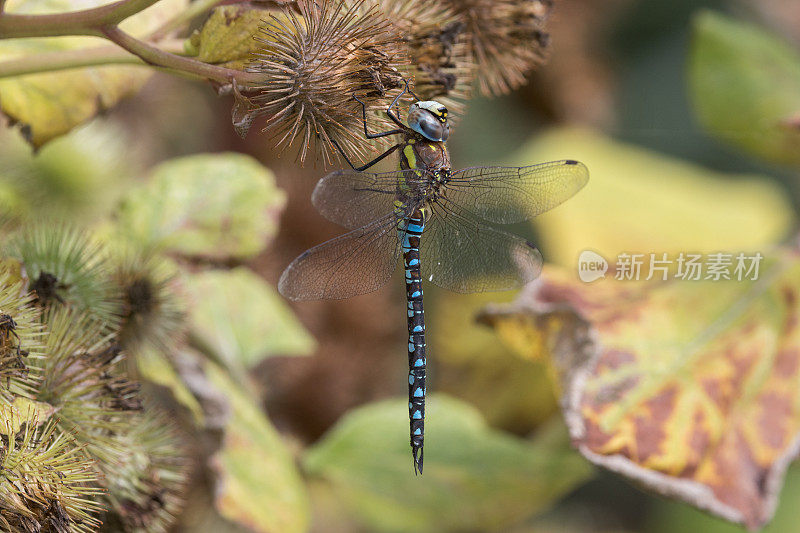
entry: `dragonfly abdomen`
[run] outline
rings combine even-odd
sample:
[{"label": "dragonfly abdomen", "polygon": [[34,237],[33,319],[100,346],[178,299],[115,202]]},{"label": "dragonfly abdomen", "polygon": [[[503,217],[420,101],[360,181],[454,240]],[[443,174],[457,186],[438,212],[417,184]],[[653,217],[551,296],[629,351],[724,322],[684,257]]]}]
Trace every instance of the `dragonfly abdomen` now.
[{"label": "dragonfly abdomen", "polygon": [[399,230],[401,239],[404,258],[408,324],[409,392],[410,440],[414,462],[415,472],[422,473],[423,466],[424,423],[425,409],[426,379],[425,332],[423,298],[420,269],[420,255],[419,248],[421,235],[424,229],[425,219],[423,209],[416,209],[407,220],[406,224]]}]

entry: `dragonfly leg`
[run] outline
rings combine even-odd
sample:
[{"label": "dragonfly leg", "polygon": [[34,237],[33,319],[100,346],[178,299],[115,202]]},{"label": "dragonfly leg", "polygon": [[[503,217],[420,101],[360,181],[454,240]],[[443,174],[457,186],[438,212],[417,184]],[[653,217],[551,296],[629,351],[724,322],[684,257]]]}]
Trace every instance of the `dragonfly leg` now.
[{"label": "dragonfly leg", "polygon": [[330,139],[333,144],[344,158],[347,163],[356,171],[363,171],[376,164],[391,154],[398,149],[402,145],[395,145],[391,147],[386,151],[371,161],[359,167],[355,166],[335,139]]},{"label": "dragonfly leg", "polygon": [[405,131],[407,127],[399,118],[399,117],[392,112],[392,108],[398,103],[403,94],[407,92],[413,95],[418,101],[419,99],[412,91],[409,86],[409,80],[405,78],[405,85],[403,89],[394,99],[388,108],[386,112],[390,119],[401,128]]},{"label": "dragonfly leg", "polygon": [[[354,99],[362,105],[362,118],[365,136],[369,139],[374,139],[392,135],[401,134],[406,131],[403,129],[396,129],[374,134],[369,133],[367,127],[366,104],[354,94],[353,95]],[[402,93],[390,104],[389,111],[394,104]],[[402,123],[398,124],[403,127]],[[395,124],[399,122],[395,120]]]},{"label": "dragonfly leg", "polygon": [[[400,128],[379,133],[369,133],[367,126],[366,105],[356,94],[353,94],[353,98],[362,105],[362,119],[365,137],[369,139],[374,139],[394,135],[403,134],[408,130],[407,126],[400,121],[399,117],[392,112],[392,108],[395,107],[404,93],[409,92],[416,98],[418,98],[409,87],[409,82],[406,78],[404,88],[392,101],[386,112],[390,119],[397,124]],[[332,143],[350,166],[357,171],[364,171],[385,158],[399,148],[400,144],[393,146],[383,153],[371,161],[359,167],[355,166],[335,139],[331,139]]]}]

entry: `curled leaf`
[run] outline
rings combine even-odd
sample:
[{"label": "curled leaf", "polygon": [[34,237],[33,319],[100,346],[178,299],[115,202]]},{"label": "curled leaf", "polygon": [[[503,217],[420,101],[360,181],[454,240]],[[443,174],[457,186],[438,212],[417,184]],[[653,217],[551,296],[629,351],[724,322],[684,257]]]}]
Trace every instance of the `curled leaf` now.
[{"label": "curled leaf", "polygon": [[761,265],[758,280],[678,281],[633,284],[609,278],[585,285],[566,272],[550,269],[511,306],[488,311],[483,318],[524,355],[549,357],[561,379],[563,411],[575,446],[591,461],[632,479],[661,494],[675,497],[724,518],[757,529],[771,519],[788,463],[797,455],[800,438],[800,407],[796,393],[800,378],[800,254],[795,248],[771,253]]}]

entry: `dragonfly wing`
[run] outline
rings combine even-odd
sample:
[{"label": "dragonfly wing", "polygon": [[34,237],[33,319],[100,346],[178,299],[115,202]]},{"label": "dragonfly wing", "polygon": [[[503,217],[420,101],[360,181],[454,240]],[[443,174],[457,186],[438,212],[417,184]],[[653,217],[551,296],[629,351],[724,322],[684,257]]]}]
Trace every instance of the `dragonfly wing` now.
[{"label": "dragonfly wing", "polygon": [[312,195],[312,203],[323,216],[332,221],[351,229],[360,227],[384,215],[393,211],[395,201],[400,193],[399,185],[408,179],[419,179],[412,171],[404,170],[382,173],[373,173],[350,170],[338,170],[327,175],[319,181]]},{"label": "dragonfly wing", "polygon": [[470,219],[462,209],[445,201],[430,204],[431,214],[421,238],[421,261],[422,279],[449,290],[462,293],[506,290],[517,288],[534,279],[540,274],[543,260],[541,254],[535,246],[518,236],[493,228]]},{"label": "dragonfly wing", "polygon": [[400,241],[398,235],[396,217],[392,214],[307,250],[293,261],[282,274],[278,286],[279,292],[288,299],[296,300],[341,299],[374,291],[382,286],[389,280],[397,265],[400,255]]},{"label": "dragonfly wing", "polygon": [[503,224],[517,223],[534,217],[549,210],[565,201],[576,193],[587,183],[589,176],[588,169],[581,163],[571,160],[564,160],[523,167],[474,167],[455,172],[445,186],[447,199],[488,222]]}]

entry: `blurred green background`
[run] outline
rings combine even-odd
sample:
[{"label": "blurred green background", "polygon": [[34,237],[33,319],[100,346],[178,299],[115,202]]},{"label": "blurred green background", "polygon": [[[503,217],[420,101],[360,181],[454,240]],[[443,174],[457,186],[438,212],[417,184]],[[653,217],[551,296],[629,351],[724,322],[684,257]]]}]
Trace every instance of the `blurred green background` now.
[{"label": "blurred green background", "polygon": [[[552,55],[523,88],[505,97],[471,99],[449,142],[454,167],[502,163],[521,165],[562,158],[581,159],[593,173],[589,186],[570,202],[533,223],[513,228],[538,243],[547,262],[574,270],[578,252],[591,247],[610,259],[624,251],[658,252],[763,250],[793,240],[800,201],[800,143],[787,125],[788,142],[759,119],[768,115],[800,120],[800,64],[790,64],[762,87],[747,84],[749,71],[756,70],[760,44],[736,23],[761,29],[800,57],[800,4],[791,0],[740,1],[652,0],[557,0],[550,24]],[[309,500],[310,529],[315,532],[384,531],[637,532],[742,531],[683,504],[656,497],[589,463],[570,448],[547,371],[540,362],[519,358],[473,317],[489,303],[512,301],[514,294],[458,295],[427,287],[430,375],[429,392],[442,394],[431,402],[425,477],[413,478],[405,433],[405,332],[403,287],[399,277],[381,291],[343,301],[291,304],[295,316],[317,344],[298,332],[296,342],[280,343],[284,331],[301,329],[290,315],[279,332],[252,326],[263,339],[240,339],[239,352],[267,351],[271,355],[239,361],[254,372],[265,412],[300,465]],[[158,73],[138,92],[101,117],[32,153],[16,130],[0,131],[0,204],[30,214],[41,212],[78,223],[104,225],[107,217],[148,216],[135,208],[137,191],[153,166],[176,157],[201,153],[238,152],[251,155],[272,171],[287,200],[274,228],[259,230],[276,236],[266,249],[242,262],[274,286],[284,267],[300,252],[343,231],[313,211],[310,193],[326,169],[311,162],[300,168],[291,149],[280,157],[255,129],[242,141],[230,125],[230,98],[218,98],[207,86]],[[212,482],[200,476],[176,531],[237,531],[241,528],[211,510],[204,488]],[[791,468],[769,533],[800,532],[793,510],[800,502],[800,469]],[[260,296],[268,303],[241,311],[244,317],[269,308],[271,320],[289,314],[273,291]],[[202,316],[212,321],[245,305],[233,297],[220,314],[218,294]],[[735,71],[738,83],[703,77],[716,68]],[[214,292],[213,279],[194,279],[195,295]],[[749,98],[772,103],[749,114],[742,104]],[[729,37],[734,65],[722,52]],[[254,479],[250,484],[270,486],[271,479]],[[239,286],[235,294],[246,300],[250,292]],[[116,208],[123,197],[127,211]]]}]

